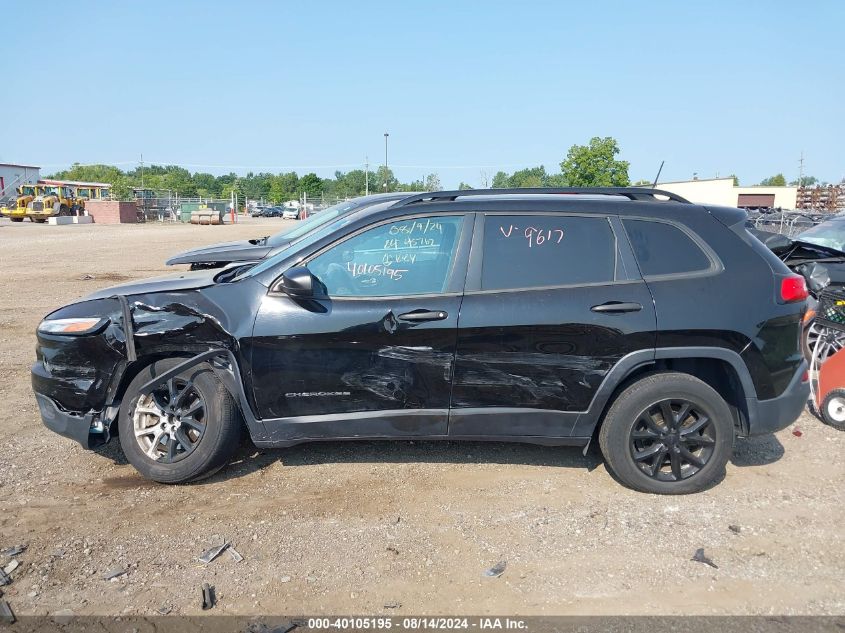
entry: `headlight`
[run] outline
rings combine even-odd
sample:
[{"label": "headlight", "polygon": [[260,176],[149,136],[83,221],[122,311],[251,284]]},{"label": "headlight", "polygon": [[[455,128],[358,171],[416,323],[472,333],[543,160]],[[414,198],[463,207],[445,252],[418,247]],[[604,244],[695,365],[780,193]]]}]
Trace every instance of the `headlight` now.
[{"label": "headlight", "polygon": [[38,327],[38,331],[47,334],[76,335],[84,335],[94,333],[101,329],[108,321],[108,319],[102,318],[64,318],[66,319],[44,320]]}]

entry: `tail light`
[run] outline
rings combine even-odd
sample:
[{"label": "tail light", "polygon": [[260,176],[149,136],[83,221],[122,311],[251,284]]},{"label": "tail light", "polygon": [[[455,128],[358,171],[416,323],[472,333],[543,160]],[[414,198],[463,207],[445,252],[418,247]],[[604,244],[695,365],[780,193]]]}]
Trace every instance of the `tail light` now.
[{"label": "tail light", "polygon": [[791,275],[781,279],[780,296],[781,300],[785,302],[794,302],[803,301],[807,299],[809,295],[807,287],[804,278],[798,275]]}]

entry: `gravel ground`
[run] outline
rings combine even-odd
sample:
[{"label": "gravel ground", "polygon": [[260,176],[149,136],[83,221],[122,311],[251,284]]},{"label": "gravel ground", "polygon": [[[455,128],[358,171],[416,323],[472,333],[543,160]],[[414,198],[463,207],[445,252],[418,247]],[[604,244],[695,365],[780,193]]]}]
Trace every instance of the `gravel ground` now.
[{"label": "gravel ground", "polygon": [[[278,614],[845,614],[845,564],[843,494],[845,436],[806,414],[795,425],[773,436],[740,441],[724,481],[708,492],[686,497],[659,497],[632,492],[615,483],[594,452],[583,458],[579,449],[514,445],[406,442],[314,444],[261,452],[245,441],[233,464],[211,479],[185,487],[146,483],[124,460],[116,441],[97,455],[42,428],[29,383],[37,323],[44,314],[91,291],[123,280],[163,274],[165,256],[189,247],[275,232],[286,222],[266,218],[217,227],[183,225],[49,226],[0,222],[3,276],[0,309],[0,393],[5,412],[0,420],[0,548],[29,544],[3,593],[18,615],[67,613],[109,615],[199,614],[201,583],[216,587],[218,614]],[[230,541],[245,560],[237,562],[226,552],[206,566],[196,558],[220,537]],[[508,564],[499,578],[485,577],[482,572],[503,560]],[[699,547],[716,567],[690,560]],[[127,572],[114,580],[103,579],[115,567]],[[0,552],[0,567],[12,559]]]}]

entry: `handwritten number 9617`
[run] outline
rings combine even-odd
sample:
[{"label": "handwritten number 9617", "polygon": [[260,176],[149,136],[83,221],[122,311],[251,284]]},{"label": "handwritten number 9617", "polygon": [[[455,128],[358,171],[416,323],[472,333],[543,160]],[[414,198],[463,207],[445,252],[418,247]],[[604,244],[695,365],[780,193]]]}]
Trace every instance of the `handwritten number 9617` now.
[{"label": "handwritten number 9617", "polygon": [[520,233],[520,228],[510,224],[507,228],[500,226],[499,229],[505,238],[509,238],[512,236],[522,237],[528,241],[529,249],[535,245],[539,246],[546,243],[559,244],[563,240],[564,232],[562,229],[539,229],[535,227],[529,227]]}]

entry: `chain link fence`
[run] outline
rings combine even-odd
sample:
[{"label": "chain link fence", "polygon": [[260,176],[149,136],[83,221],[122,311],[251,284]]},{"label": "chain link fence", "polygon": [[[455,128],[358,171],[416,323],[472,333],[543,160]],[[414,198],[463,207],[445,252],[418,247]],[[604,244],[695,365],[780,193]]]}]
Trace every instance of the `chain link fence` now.
[{"label": "chain link fence", "polygon": [[831,214],[805,213],[793,211],[778,211],[767,213],[762,213],[755,211],[748,211],[747,226],[766,232],[777,233],[793,238],[802,232],[828,219]]}]

